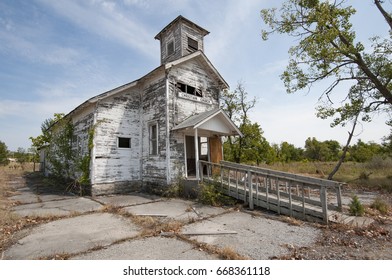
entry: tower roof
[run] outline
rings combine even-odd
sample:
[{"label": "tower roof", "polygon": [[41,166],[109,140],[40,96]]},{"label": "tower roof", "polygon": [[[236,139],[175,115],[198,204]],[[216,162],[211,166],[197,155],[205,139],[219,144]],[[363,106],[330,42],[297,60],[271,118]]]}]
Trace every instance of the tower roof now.
[{"label": "tower roof", "polygon": [[163,33],[164,33],[174,25],[179,22],[184,22],[196,29],[204,36],[208,35],[210,32],[201,27],[193,22],[184,17],[180,15],[178,17],[171,22],[158,33],[154,38],[160,40]]}]

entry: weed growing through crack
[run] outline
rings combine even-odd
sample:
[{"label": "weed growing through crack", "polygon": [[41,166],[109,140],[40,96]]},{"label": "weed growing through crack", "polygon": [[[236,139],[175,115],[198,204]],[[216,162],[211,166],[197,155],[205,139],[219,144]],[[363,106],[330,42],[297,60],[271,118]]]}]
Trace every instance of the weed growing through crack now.
[{"label": "weed growing through crack", "polygon": [[351,215],[356,216],[363,216],[363,215],[365,211],[363,204],[360,202],[359,198],[355,195],[354,195],[349,205],[349,210]]},{"label": "weed growing through crack", "polygon": [[389,208],[387,203],[379,197],[378,196],[370,206],[372,209],[376,209],[377,210],[382,214],[384,215],[388,213],[388,208]]}]

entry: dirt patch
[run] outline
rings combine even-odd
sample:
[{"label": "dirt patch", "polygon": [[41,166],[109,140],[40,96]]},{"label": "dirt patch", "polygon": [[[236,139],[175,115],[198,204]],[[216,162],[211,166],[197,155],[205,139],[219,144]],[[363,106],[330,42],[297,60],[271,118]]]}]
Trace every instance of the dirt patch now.
[{"label": "dirt patch", "polygon": [[384,223],[377,222],[365,228],[355,228],[342,225],[333,225],[327,228],[322,229],[322,233],[319,237],[317,242],[313,246],[307,247],[289,247],[291,253],[274,257],[274,259],[330,260],[388,260],[392,259],[392,240],[391,236],[392,224],[389,220],[388,222]]}]

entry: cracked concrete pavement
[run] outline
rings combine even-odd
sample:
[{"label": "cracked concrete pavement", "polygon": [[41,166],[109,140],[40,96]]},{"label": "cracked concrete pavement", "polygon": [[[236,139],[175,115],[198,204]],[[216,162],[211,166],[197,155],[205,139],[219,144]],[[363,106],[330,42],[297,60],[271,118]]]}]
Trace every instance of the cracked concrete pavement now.
[{"label": "cracked concrete pavement", "polygon": [[[297,226],[278,220],[275,215],[256,211],[245,212],[234,209],[201,205],[195,201],[178,199],[168,199],[141,193],[93,197],[81,197],[28,189],[22,184],[15,188],[18,192],[12,199],[18,203],[13,209],[14,214],[24,217],[53,217],[53,221],[37,225],[22,232],[15,243],[2,252],[3,259],[17,259],[22,260],[55,258],[59,255],[74,259],[219,259],[219,255],[214,251],[203,250],[203,243],[213,248],[232,250],[245,258],[254,259],[267,259],[287,253],[290,246],[309,246],[315,242],[321,230],[307,223]],[[151,217],[161,223],[178,222],[180,231],[151,235],[145,234],[143,227],[134,222],[131,217]],[[121,212],[106,212],[110,208],[121,209]]]}]

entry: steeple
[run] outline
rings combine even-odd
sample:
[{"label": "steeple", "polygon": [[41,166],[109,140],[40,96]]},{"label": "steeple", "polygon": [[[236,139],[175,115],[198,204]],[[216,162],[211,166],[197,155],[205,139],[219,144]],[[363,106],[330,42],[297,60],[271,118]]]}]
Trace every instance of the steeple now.
[{"label": "steeple", "polygon": [[173,61],[187,55],[191,53],[199,50],[204,52],[204,36],[208,35],[209,32],[196,24],[180,15],[159,32],[154,38],[160,40],[161,58],[161,64]]}]

